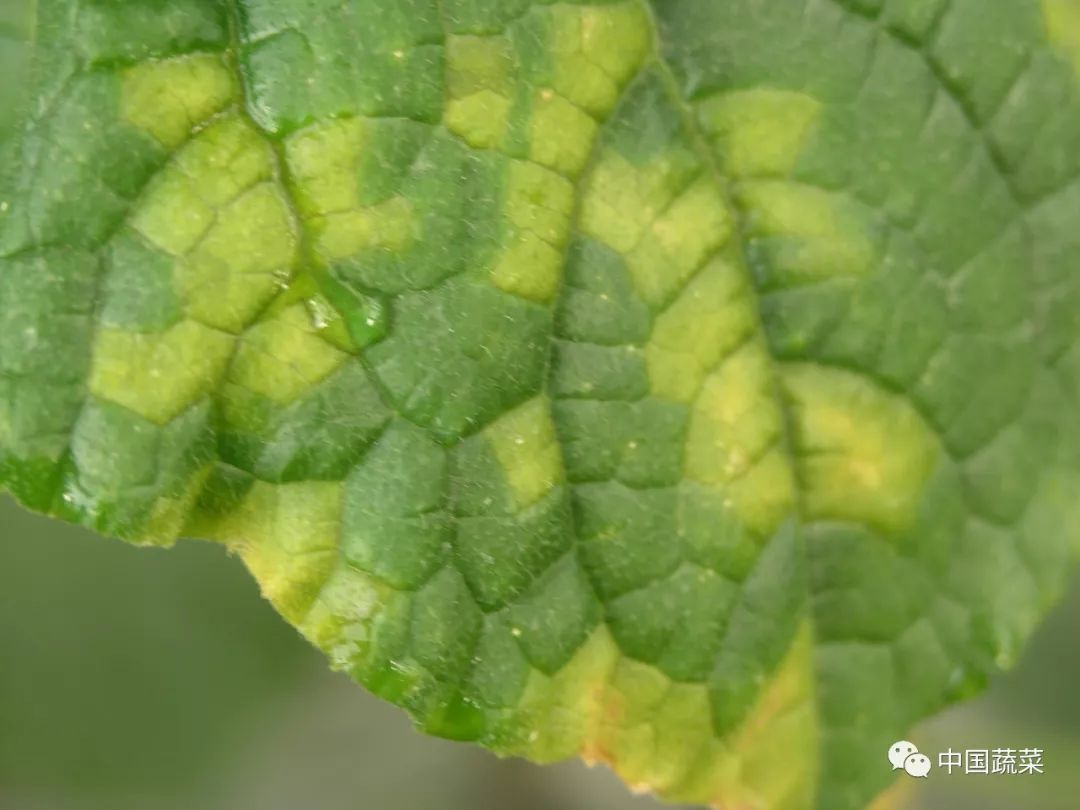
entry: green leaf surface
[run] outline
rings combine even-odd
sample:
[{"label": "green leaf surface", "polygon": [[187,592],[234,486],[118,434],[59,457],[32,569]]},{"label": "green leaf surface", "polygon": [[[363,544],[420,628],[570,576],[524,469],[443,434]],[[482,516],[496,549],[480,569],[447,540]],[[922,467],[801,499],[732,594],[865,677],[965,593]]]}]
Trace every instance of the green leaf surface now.
[{"label": "green leaf surface", "polygon": [[0,11],[0,332],[0,483],[26,505],[134,542],[167,545],[182,535],[221,541],[240,553],[275,607],[341,669],[410,712],[422,729],[543,762],[577,755],[611,764],[631,786],[680,802],[780,810],[861,808],[893,778],[881,752],[920,719],[973,692],[1016,656],[1080,550],[1080,273],[1080,7],[1075,0],[635,0],[553,3],[518,0],[14,0]]}]

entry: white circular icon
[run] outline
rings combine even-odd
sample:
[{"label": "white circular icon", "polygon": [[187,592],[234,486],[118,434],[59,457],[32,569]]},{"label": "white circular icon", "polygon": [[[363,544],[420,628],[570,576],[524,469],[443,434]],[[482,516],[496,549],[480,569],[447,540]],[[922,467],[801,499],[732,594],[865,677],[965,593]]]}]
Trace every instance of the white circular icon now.
[{"label": "white circular icon", "polygon": [[904,762],[904,769],[909,776],[920,778],[926,778],[931,768],[930,758],[923,754],[916,752],[908,756]]},{"label": "white circular icon", "polygon": [[893,767],[893,770],[904,769],[904,765],[905,761],[910,755],[919,753],[917,747],[910,742],[902,740],[894,743],[889,749],[888,754],[888,758]]}]

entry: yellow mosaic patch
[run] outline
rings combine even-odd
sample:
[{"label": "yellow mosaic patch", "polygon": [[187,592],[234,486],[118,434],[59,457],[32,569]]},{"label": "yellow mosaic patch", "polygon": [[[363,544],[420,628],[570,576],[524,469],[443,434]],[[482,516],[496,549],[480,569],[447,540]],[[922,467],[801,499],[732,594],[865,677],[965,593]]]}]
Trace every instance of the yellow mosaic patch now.
[{"label": "yellow mosaic patch", "polygon": [[189,477],[179,489],[156,499],[146,520],[144,539],[137,542],[140,544],[155,545],[170,547],[175,543],[177,538],[184,535],[183,528],[203,489],[204,485],[212,470],[212,465],[208,464]]},{"label": "yellow mosaic patch", "polygon": [[509,224],[518,230],[531,232],[555,247],[562,247],[567,242],[570,220],[574,203],[574,189],[572,184],[563,177],[538,165],[522,161],[512,161],[508,167],[506,199],[504,213]]},{"label": "yellow mosaic patch", "polygon": [[761,688],[758,699],[739,726],[722,739],[715,738],[708,692],[704,685],[675,683],[654,667],[623,658],[617,663],[605,699],[607,707],[596,742],[600,761],[609,762],[635,792],[657,792],[673,801],[710,806],[805,810],[811,807],[816,775],[817,723],[812,693],[813,675],[812,638],[809,623],[802,623],[785,658]]},{"label": "yellow mosaic patch", "polygon": [[554,89],[572,103],[595,116],[602,117],[611,111],[618,102],[620,91],[646,57],[651,43],[651,27],[647,13],[640,3],[628,2],[616,5],[586,6],[559,5],[552,9],[553,29],[551,52],[554,65]]},{"label": "yellow mosaic patch", "polygon": [[394,594],[389,588],[356,569],[336,564],[321,585],[317,595],[298,624],[301,633],[316,646],[325,651],[334,669],[347,670],[363,651],[372,634],[371,623],[385,605],[392,600]]},{"label": "yellow mosaic patch", "polygon": [[185,144],[166,167],[157,175],[135,207],[130,221],[151,243],[176,257],[189,253],[214,224],[218,209],[252,186],[272,178],[272,157],[268,147],[249,124],[236,115],[229,115],[209,126]]},{"label": "yellow mosaic patch", "polygon": [[505,135],[513,90],[514,55],[507,39],[501,36],[450,36],[447,41],[446,52],[448,100],[445,113],[446,126],[475,148],[495,148],[501,143]]},{"label": "yellow mosaic patch", "polygon": [[448,94],[453,98],[464,98],[480,90],[489,90],[505,95],[509,94],[513,86],[512,76],[515,68],[515,58],[509,42],[504,36],[451,35],[446,41],[446,78]]},{"label": "yellow mosaic patch", "polygon": [[258,583],[263,595],[294,625],[302,621],[339,560],[337,547],[343,485],[339,482],[310,481],[285,484],[273,484],[257,481],[236,509],[218,521],[198,526],[204,536],[227,543],[237,550]]},{"label": "yellow mosaic patch", "polygon": [[810,621],[803,620],[786,655],[761,691],[757,702],[737,729],[719,744],[720,755],[714,760],[714,767],[680,790],[681,798],[698,797],[698,801],[714,806],[774,808],[778,810],[809,810],[814,807],[820,754],[820,729],[814,693],[814,642]]},{"label": "yellow mosaic patch", "polygon": [[542,303],[549,303],[557,289],[563,263],[563,252],[567,241],[574,202],[573,185],[563,177],[538,165],[521,161],[514,161],[509,164],[504,212],[507,229],[506,243],[493,264],[491,281],[502,290]]},{"label": "yellow mosaic patch", "polygon": [[715,735],[712,728],[712,712],[706,687],[700,684],[675,683],[654,666],[624,658],[616,666],[606,699],[610,708],[600,730],[600,744],[604,758],[615,766],[636,793],[660,792],[670,796],[700,765],[700,760]]},{"label": "yellow mosaic patch", "polygon": [[809,622],[802,622],[785,657],[761,686],[758,698],[741,723],[722,739],[715,738],[707,686],[675,683],[653,666],[622,657],[606,628],[599,626],[566,666],[552,677],[532,671],[513,723],[536,729],[517,751],[538,762],[556,761],[578,753],[589,763],[610,764],[636,793],[657,792],[674,801],[713,806],[805,810],[812,806],[817,777],[818,724],[813,693],[813,640]]},{"label": "yellow mosaic patch", "polygon": [[396,196],[372,206],[320,216],[309,221],[314,235],[315,248],[322,257],[330,261],[356,255],[366,250],[381,249],[397,253],[402,251],[412,242],[414,222],[411,204],[404,197]]},{"label": "yellow mosaic patch", "polygon": [[521,718],[514,724],[536,730],[515,752],[538,763],[556,762],[580,754],[588,761],[597,761],[595,745],[605,709],[602,698],[620,656],[618,648],[606,627],[601,624],[577,650],[566,665],[551,677],[533,669],[530,673],[517,709]]},{"label": "yellow mosaic patch", "polygon": [[285,158],[296,187],[296,203],[301,213],[310,216],[327,214],[355,209],[359,204],[359,188],[358,165],[359,158],[370,137],[369,125],[365,119],[353,117],[320,122],[301,130],[284,140]]},{"label": "yellow mosaic patch", "polygon": [[806,364],[790,364],[782,368],[782,382],[792,405],[795,451],[804,490],[804,507],[808,518],[857,521],[890,534],[901,531],[913,523],[920,501],[920,496],[941,452],[934,434],[915,409],[904,400],[852,372]]},{"label": "yellow mosaic patch", "polygon": [[585,168],[598,127],[596,120],[553,90],[539,90],[534,97],[530,130],[530,159],[569,177],[576,177]]},{"label": "yellow mosaic patch", "polygon": [[122,72],[121,99],[121,115],[131,124],[147,132],[168,148],[175,148],[188,138],[196,127],[234,101],[239,94],[232,74],[220,55],[191,55],[171,59],[143,62]]},{"label": "yellow mosaic patch", "polygon": [[764,540],[772,536],[784,521],[791,517],[796,501],[796,483],[790,458],[786,448],[776,445],[769,450],[743,474],[727,485],[726,491],[734,512],[748,529],[759,538]]},{"label": "yellow mosaic patch", "polygon": [[757,311],[744,272],[722,258],[716,258],[687,285],[671,305],[656,318],[646,351],[646,360],[652,392],[657,396],[676,401],[688,403],[693,399],[709,371],[724,357],[757,329]]},{"label": "yellow mosaic patch", "polygon": [[1042,0],[1042,11],[1048,37],[1051,43],[1059,47],[1072,63],[1078,78],[1080,78],[1080,4],[1074,0]]},{"label": "yellow mosaic patch", "polygon": [[782,181],[765,180],[744,182],[736,190],[738,201],[747,213],[748,230],[751,237],[771,240],[774,247],[770,262],[777,284],[801,282],[840,276],[860,277],[868,274],[873,267],[877,252],[868,218],[860,214],[856,205],[820,188]]},{"label": "yellow mosaic patch", "polygon": [[720,486],[746,473],[755,459],[781,436],[783,421],[776,400],[770,361],[762,345],[756,341],[745,346],[726,360],[707,377],[694,404],[687,446],[687,474],[695,481]]},{"label": "yellow mosaic patch", "polygon": [[505,136],[509,114],[512,104],[509,98],[489,90],[480,90],[464,98],[448,100],[446,108],[445,119],[447,128],[459,136],[474,149],[494,149],[500,146]]},{"label": "yellow mosaic patch", "polygon": [[504,248],[492,268],[491,281],[502,290],[543,304],[549,303],[556,294],[563,264],[563,254],[534,234],[525,233],[511,237],[511,243]]},{"label": "yellow mosaic patch", "polygon": [[783,416],[777,401],[777,391],[768,354],[760,340],[754,340],[726,359],[706,379],[693,405],[686,443],[685,469],[687,478],[727,492],[740,519],[753,531],[762,536],[769,536],[789,512],[794,500],[794,484],[790,465],[780,445],[784,429]]},{"label": "yellow mosaic patch", "polygon": [[497,420],[483,432],[506,475],[518,509],[526,508],[540,499],[563,479],[561,454],[550,412],[551,405],[546,397],[538,397],[522,405]]},{"label": "yellow mosaic patch", "polygon": [[297,241],[292,229],[287,204],[274,184],[262,183],[241,196],[219,212],[213,225],[193,252],[177,263],[178,284],[189,316],[216,328],[237,333],[247,326],[260,310],[287,281],[296,258]]},{"label": "yellow mosaic patch", "polygon": [[643,167],[633,165],[613,149],[605,149],[587,179],[582,202],[581,227],[584,233],[597,239],[624,255],[630,253],[636,246],[647,228],[661,211],[670,203],[674,195],[668,187],[670,167],[665,160],[656,160]]},{"label": "yellow mosaic patch", "polygon": [[790,174],[820,113],[820,104],[812,97],[802,93],[764,88],[725,93],[710,98],[699,105],[698,116],[703,128],[713,141],[727,175],[738,178],[785,176]]},{"label": "yellow mosaic patch", "polygon": [[273,179],[273,155],[271,149],[253,126],[240,115],[231,113],[216,120],[188,142],[175,154],[172,163],[165,171],[178,173],[191,179],[197,187],[197,192],[205,204],[213,208],[223,206],[244,190],[262,181]]},{"label": "yellow mosaic patch", "polygon": [[148,241],[165,252],[181,257],[194,247],[210,227],[214,219],[214,209],[204,202],[197,180],[177,170],[166,169],[154,180],[132,214],[131,223]]},{"label": "yellow mosaic patch", "polygon": [[627,265],[640,298],[646,303],[655,306],[665,303],[707,259],[726,243],[732,232],[732,220],[726,203],[712,178],[702,177],[678,197],[653,220],[634,249],[626,255]]},{"label": "yellow mosaic patch", "polygon": [[231,336],[193,321],[185,320],[160,333],[145,334],[116,329],[103,329],[99,332],[93,350],[89,386],[95,396],[124,406],[157,424],[165,424],[212,391],[218,385],[235,342]]},{"label": "yellow mosaic patch", "polygon": [[281,311],[272,318],[261,321],[244,335],[230,369],[229,381],[250,391],[260,394],[281,405],[287,405],[325,378],[343,363],[348,356],[318,335],[318,330],[303,304],[296,304]]}]

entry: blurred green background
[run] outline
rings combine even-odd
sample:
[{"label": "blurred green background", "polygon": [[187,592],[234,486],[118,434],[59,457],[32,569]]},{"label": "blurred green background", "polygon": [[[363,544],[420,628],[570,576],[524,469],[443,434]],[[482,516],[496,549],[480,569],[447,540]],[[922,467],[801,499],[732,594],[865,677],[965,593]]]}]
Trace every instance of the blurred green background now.
[{"label": "blurred green background", "polygon": [[[24,512],[0,495],[0,809],[9,810],[296,810],[645,810],[660,806],[648,798],[630,796],[611,773],[573,763],[543,770],[518,761],[501,761],[474,747],[428,738],[413,731],[404,715],[328,669],[318,655],[262,601],[241,564],[216,545],[185,541],[169,552],[139,549]],[[1018,668],[997,680],[983,698],[950,711],[913,732],[912,739],[930,754],[948,748],[1040,747],[1046,749],[1044,775],[984,776],[936,773],[914,785],[906,807],[957,810],[1074,810],[1080,788],[1080,576],[1067,598],[1040,630]]]}]

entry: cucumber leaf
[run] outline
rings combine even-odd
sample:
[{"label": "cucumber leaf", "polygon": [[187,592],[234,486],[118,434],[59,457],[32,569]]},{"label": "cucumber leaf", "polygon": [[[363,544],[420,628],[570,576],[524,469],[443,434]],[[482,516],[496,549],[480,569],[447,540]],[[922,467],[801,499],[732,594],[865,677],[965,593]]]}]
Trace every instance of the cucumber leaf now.
[{"label": "cucumber leaf", "polygon": [[17,0],[0,10],[3,100],[0,116],[0,484],[27,506],[135,543],[169,545],[182,535],[219,541],[240,554],[273,605],[340,669],[411,714],[421,729],[545,763],[577,755],[614,766],[631,787],[689,803],[780,809],[862,807],[894,778],[883,752],[918,720],[975,691],[1011,661],[1061,588],[1080,547],[1080,227],[1080,5],[1074,0],[633,0],[554,3],[504,0]]}]

